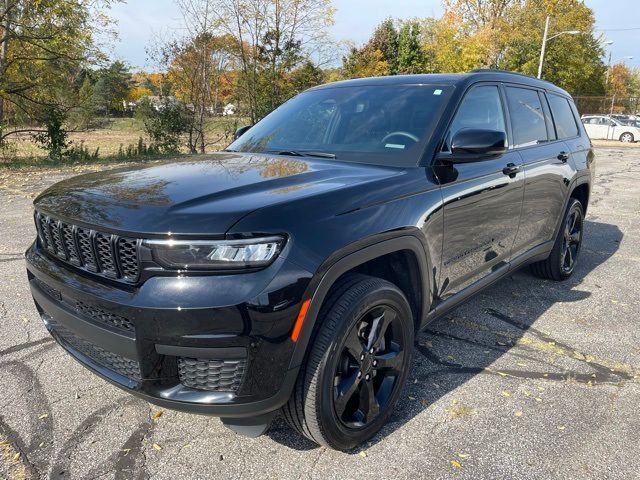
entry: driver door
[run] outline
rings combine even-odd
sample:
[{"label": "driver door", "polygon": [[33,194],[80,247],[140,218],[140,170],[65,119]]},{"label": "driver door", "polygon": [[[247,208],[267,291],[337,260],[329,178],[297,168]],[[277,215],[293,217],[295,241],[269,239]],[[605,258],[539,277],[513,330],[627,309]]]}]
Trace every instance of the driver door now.
[{"label": "driver door", "polygon": [[495,84],[479,84],[469,90],[461,102],[447,133],[437,169],[441,185],[444,203],[443,255],[440,282],[441,287],[440,302],[477,282],[501,267],[507,268],[519,223],[523,199],[523,178],[521,157],[516,151],[510,150],[498,158],[483,159],[466,163],[448,163],[446,159],[451,139],[458,130],[466,128],[495,130],[507,132],[506,110],[501,87]]}]

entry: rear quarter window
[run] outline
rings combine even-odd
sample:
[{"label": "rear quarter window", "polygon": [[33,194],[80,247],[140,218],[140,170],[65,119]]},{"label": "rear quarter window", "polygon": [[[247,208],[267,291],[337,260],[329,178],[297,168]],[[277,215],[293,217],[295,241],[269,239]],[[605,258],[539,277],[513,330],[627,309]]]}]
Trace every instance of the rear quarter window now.
[{"label": "rear quarter window", "polygon": [[544,111],[537,91],[531,89],[515,87],[506,87],[506,93],[508,106],[511,118],[514,141],[514,146],[517,147],[533,145],[547,141],[548,137]]},{"label": "rear quarter window", "polygon": [[568,100],[566,98],[553,94],[549,94],[547,96],[555,125],[558,138],[560,139],[571,138],[577,136],[579,132],[577,123]]}]

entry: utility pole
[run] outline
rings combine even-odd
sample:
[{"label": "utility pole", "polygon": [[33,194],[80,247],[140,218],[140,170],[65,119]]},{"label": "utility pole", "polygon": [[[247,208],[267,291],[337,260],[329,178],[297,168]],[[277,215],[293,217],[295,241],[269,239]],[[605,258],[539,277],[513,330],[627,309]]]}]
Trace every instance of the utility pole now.
[{"label": "utility pole", "polygon": [[542,74],[543,63],[545,54],[547,40],[550,21],[550,16],[547,16],[546,18],[543,38],[540,56],[537,78],[540,79]]},{"label": "utility pole", "polygon": [[557,37],[565,34],[574,35],[581,33],[579,30],[562,31],[550,36],[549,35],[550,16],[547,16],[546,18],[543,38],[540,56],[537,78],[541,78],[547,42]]}]

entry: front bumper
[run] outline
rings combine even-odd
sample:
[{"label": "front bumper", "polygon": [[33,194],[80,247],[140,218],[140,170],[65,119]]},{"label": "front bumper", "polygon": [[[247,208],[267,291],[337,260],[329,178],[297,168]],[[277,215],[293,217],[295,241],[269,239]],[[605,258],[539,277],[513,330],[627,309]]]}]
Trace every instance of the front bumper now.
[{"label": "front bumper", "polygon": [[26,253],[29,283],[36,306],[47,328],[59,344],[85,366],[115,385],[158,405],[168,408],[229,418],[258,416],[277,410],[287,401],[299,370],[290,366],[295,344],[289,337],[305,290],[311,277],[309,273],[284,259],[279,259],[266,269],[246,274],[154,277],[135,288],[110,283],[52,259],[35,244]]}]

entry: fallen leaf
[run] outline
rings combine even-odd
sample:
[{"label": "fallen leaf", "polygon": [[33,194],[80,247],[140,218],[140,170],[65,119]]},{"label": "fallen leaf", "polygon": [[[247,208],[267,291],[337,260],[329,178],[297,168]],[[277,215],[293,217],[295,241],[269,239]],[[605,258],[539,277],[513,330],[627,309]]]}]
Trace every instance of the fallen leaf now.
[{"label": "fallen leaf", "polygon": [[366,451],[361,451],[360,453],[359,451],[359,456],[363,458],[369,457],[368,456],[368,455]]},{"label": "fallen leaf", "polygon": [[540,397],[536,397],[535,400],[538,402],[542,402],[542,399]]},{"label": "fallen leaf", "polygon": [[508,376],[506,373],[499,371],[496,372],[501,376],[505,377]]},{"label": "fallen leaf", "polygon": [[507,391],[506,390],[501,392],[502,396],[506,397],[510,397],[512,395]]},{"label": "fallen leaf", "polygon": [[155,443],[152,445],[154,449],[158,451],[162,450],[162,447],[156,443]]},{"label": "fallen leaf", "polygon": [[517,417],[521,417],[523,414],[523,412],[521,411],[517,411],[513,414]]},{"label": "fallen leaf", "polygon": [[457,453],[458,457],[463,458],[461,459],[465,459],[471,456],[470,455],[470,454]]},{"label": "fallen leaf", "polygon": [[412,401],[416,400],[416,398],[412,396],[407,397],[410,398],[408,399]]},{"label": "fallen leaf", "polygon": [[16,461],[20,458],[20,452],[18,452],[13,456],[13,460]]},{"label": "fallen leaf", "polygon": [[527,364],[526,363],[518,362],[517,365],[521,367],[527,367]]},{"label": "fallen leaf", "polygon": [[452,466],[456,469],[458,469],[462,468],[462,464],[457,460],[451,460],[450,462]]},{"label": "fallen leaf", "polygon": [[163,414],[163,411],[157,411],[152,415],[152,419],[156,420],[160,418]]},{"label": "fallen leaf", "polygon": [[558,426],[557,429],[560,430],[564,430],[565,428],[565,426]]},{"label": "fallen leaf", "polygon": [[43,414],[38,417],[39,419],[43,419],[48,418],[49,415],[47,414]]}]

